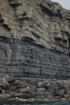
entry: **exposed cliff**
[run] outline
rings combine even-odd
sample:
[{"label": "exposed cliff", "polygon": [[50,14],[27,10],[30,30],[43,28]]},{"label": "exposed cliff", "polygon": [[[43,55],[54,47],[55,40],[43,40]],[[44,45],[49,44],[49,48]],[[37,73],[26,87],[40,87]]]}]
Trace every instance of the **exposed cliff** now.
[{"label": "exposed cliff", "polygon": [[[1,29],[1,34],[4,30],[6,31],[5,36],[6,38],[6,33],[8,33],[11,38],[11,34],[13,34],[13,36],[17,38],[28,37],[32,38],[36,42],[42,45],[55,48],[58,50],[62,51],[67,53],[67,49],[69,48],[70,38],[70,11],[63,9],[58,3],[52,2],[49,0],[0,0],[0,10],[2,26],[0,27],[4,29],[3,30]],[[4,36],[4,33],[3,34]]]},{"label": "exposed cliff", "polygon": [[[28,75],[28,74],[33,76],[40,77],[43,75],[44,78],[51,78],[55,77],[55,78],[59,77],[59,74],[62,78],[64,76],[69,78],[70,74],[70,60],[68,55],[70,54],[70,11],[66,10],[59,4],[55,2],[53,2],[49,0],[0,0],[0,67],[1,69],[0,70],[3,74],[4,72],[8,73],[15,72],[29,76]],[[52,49],[54,50],[49,50]]]}]

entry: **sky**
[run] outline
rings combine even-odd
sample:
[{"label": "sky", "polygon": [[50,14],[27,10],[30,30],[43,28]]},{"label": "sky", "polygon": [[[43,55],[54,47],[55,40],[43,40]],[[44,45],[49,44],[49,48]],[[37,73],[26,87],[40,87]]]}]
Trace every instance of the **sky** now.
[{"label": "sky", "polygon": [[70,0],[51,0],[57,2],[58,2],[65,8],[70,10]]}]

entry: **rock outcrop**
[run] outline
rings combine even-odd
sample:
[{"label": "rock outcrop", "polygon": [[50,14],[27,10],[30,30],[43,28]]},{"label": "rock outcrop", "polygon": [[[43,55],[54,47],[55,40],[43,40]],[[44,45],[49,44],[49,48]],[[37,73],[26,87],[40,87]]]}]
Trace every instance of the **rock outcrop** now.
[{"label": "rock outcrop", "polygon": [[38,78],[48,78],[65,79],[69,79],[70,77],[70,56],[69,58],[70,52],[70,11],[66,10],[59,4],[50,0],[0,0],[0,74],[1,76],[5,74],[15,75],[16,77],[20,76]]}]

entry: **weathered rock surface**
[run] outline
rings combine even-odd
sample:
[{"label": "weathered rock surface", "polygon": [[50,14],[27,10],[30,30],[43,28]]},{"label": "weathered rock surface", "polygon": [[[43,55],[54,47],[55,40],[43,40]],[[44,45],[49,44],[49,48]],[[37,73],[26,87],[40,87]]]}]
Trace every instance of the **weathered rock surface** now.
[{"label": "weathered rock surface", "polygon": [[[36,42],[45,46],[48,46],[53,47],[58,49],[59,51],[58,47],[55,47],[58,45],[60,48],[60,52],[63,47],[66,48],[68,48],[69,47],[67,43],[68,41],[69,43],[69,38],[70,30],[69,32],[70,15],[70,11],[68,11],[64,9],[57,3],[52,2],[49,0],[18,0],[0,0],[0,7],[1,19],[2,27],[0,28],[4,28],[2,32],[5,30],[8,32],[6,32],[4,33],[6,38],[6,33],[7,33],[8,38],[9,36],[10,38],[12,33],[13,35],[13,36],[17,38],[17,37],[20,38],[24,37],[28,37],[32,38]],[[10,9],[9,10],[9,11],[6,10]],[[60,46],[61,44],[62,46],[62,47]],[[18,36],[19,34],[19,37]],[[59,41],[61,42],[58,42]],[[51,45],[52,43],[52,46]]]},{"label": "weathered rock surface", "polygon": [[[64,9],[60,4],[53,2],[50,0],[0,0],[0,76],[4,76],[5,72],[7,74],[13,75],[17,77],[24,77],[43,78],[49,78],[54,79],[52,78],[61,79],[69,79],[70,77],[70,50],[70,11]],[[15,80],[11,80],[10,78],[10,82],[12,82]]]}]

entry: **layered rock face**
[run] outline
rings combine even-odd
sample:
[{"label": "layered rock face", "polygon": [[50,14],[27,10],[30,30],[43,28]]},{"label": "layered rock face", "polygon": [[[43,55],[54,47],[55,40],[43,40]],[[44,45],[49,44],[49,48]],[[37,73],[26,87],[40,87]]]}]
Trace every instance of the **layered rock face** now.
[{"label": "layered rock face", "polygon": [[12,75],[26,77],[44,78],[48,78],[65,79],[69,79],[70,77],[70,56],[69,58],[70,52],[70,28],[70,11],[63,9],[62,6],[55,2],[53,2],[49,0],[0,0],[0,74],[1,76],[5,74],[6,73]]}]

